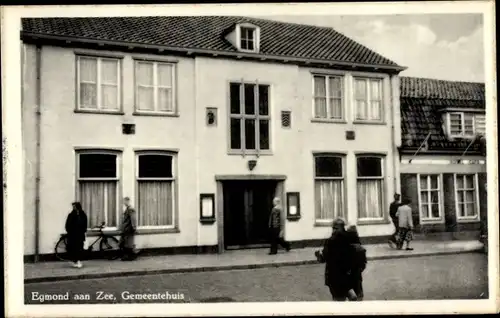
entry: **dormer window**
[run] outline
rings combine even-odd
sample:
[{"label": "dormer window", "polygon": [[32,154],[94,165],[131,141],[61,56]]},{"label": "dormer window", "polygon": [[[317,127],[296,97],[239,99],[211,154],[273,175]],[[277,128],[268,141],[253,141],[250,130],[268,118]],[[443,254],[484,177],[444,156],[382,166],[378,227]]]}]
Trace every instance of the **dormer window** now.
[{"label": "dormer window", "polygon": [[243,50],[255,51],[255,41],[256,29],[251,27],[240,27],[240,48]]},{"label": "dormer window", "polygon": [[230,42],[238,51],[242,52],[255,53],[259,52],[260,44],[260,27],[256,25],[249,23],[239,23],[232,26],[225,34],[226,40]]},{"label": "dormer window", "polygon": [[477,134],[484,133],[485,123],[485,115],[481,114],[466,112],[448,112],[445,117],[448,135],[452,138],[462,138],[473,137]]}]

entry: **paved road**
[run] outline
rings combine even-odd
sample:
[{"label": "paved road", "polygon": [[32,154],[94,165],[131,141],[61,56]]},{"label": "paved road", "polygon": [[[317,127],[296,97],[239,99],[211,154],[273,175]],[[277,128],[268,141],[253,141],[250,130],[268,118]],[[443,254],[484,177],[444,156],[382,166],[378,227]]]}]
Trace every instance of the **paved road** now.
[{"label": "paved road", "polygon": [[[90,294],[94,304],[96,290],[113,293],[116,299],[111,302],[131,302],[121,299],[121,293],[126,290],[132,293],[143,292],[154,293],[168,291],[171,299],[182,292],[194,302],[203,301],[213,298],[221,298],[236,301],[319,301],[331,300],[323,279],[324,264],[299,266],[216,272],[173,274],[96,279],[29,284],[25,285],[25,300],[28,301],[34,291],[42,294],[53,293]],[[470,299],[487,298],[487,257],[483,254],[469,254],[449,255],[373,261],[369,263],[364,275],[365,300],[406,300],[439,299]]]}]

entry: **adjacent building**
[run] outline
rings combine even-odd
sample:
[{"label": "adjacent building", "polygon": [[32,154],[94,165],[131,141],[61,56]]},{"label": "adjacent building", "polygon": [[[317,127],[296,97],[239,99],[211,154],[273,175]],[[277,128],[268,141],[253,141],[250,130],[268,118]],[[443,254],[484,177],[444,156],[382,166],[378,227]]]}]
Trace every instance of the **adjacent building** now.
[{"label": "adjacent building", "polygon": [[486,121],[485,88],[483,83],[472,83],[401,77],[401,125],[402,129],[401,164],[401,195],[411,198],[414,214],[414,223],[418,232],[444,232],[477,237],[477,232],[485,223],[487,215],[486,182],[486,160],[485,145]]},{"label": "adjacent building", "polygon": [[[388,206],[395,191],[421,196],[422,185],[412,189],[412,183],[440,170],[425,171],[425,166],[405,163],[423,133],[404,123],[416,110],[415,101],[426,101],[429,96],[413,96],[407,88],[415,80],[406,78],[401,84],[399,74],[404,68],[330,28],[239,17],[191,17],[36,18],[22,19],[23,136],[25,164],[24,256],[52,254],[73,201],[80,201],[88,215],[91,228],[105,223],[107,232],[116,233],[122,212],[122,197],[131,197],[138,212],[138,246],[147,249],[173,249],[177,252],[222,251],[227,249],[257,247],[267,244],[267,223],[273,197],[281,197],[284,208],[285,238],[297,246],[316,244],[329,235],[331,222],[338,215],[357,225],[363,238],[382,238],[394,231],[388,215]],[[457,197],[469,189],[456,186],[471,183],[467,176],[472,172],[477,197],[485,169],[479,162],[472,165],[458,165],[447,174],[439,173],[439,184],[448,186],[453,181]],[[454,213],[448,199],[441,193],[440,224],[447,225],[446,216]],[[467,220],[473,220],[468,201],[460,201]],[[400,115],[400,85],[402,89],[403,119]],[[444,109],[444,119],[451,114]]]}]

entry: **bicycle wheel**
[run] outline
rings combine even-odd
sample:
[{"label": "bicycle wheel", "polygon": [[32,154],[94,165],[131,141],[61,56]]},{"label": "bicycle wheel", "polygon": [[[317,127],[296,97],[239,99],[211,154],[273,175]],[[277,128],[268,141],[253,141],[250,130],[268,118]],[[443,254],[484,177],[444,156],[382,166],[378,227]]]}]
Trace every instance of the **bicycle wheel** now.
[{"label": "bicycle wheel", "polygon": [[55,254],[56,258],[62,261],[67,261],[69,260],[69,256],[67,252],[67,237],[65,236],[61,236],[55,247]]},{"label": "bicycle wheel", "polygon": [[103,236],[101,239],[100,246],[99,244],[100,252],[103,253],[108,259],[112,260],[116,259],[121,256],[120,255],[120,251],[119,242],[115,237],[111,236]]}]

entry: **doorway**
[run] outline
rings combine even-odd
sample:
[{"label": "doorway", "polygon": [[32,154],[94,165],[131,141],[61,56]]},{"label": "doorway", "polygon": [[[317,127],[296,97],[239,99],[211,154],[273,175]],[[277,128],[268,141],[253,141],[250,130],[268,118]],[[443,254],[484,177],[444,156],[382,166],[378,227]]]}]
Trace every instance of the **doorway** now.
[{"label": "doorway", "polygon": [[224,244],[224,249],[236,249],[268,246],[269,240],[269,233],[268,226],[269,216],[273,206],[272,204],[273,198],[277,195],[278,185],[278,181],[274,180],[240,180],[236,181],[223,181],[223,214],[224,220],[223,224]]}]

